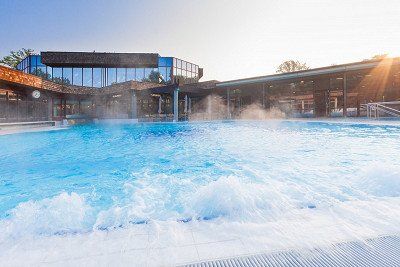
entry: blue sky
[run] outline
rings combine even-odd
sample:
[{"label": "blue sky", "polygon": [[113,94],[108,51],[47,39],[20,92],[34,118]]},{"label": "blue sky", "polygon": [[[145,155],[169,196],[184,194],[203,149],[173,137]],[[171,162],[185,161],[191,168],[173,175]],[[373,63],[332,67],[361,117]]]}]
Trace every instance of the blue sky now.
[{"label": "blue sky", "polygon": [[198,64],[205,69],[204,80],[209,79],[226,80],[273,73],[278,65],[286,59],[297,59],[307,62],[310,66],[315,67],[361,60],[378,53],[388,53],[393,56],[400,56],[400,1],[384,0],[377,1],[361,0],[321,0],[306,1],[284,0],[275,1],[261,0],[243,0],[229,1],[221,0],[183,1],[179,0],[159,1],[133,1],[123,0],[107,1],[103,0],[93,1],[61,0],[53,1],[0,0],[0,10],[2,17],[0,28],[1,43],[0,48],[0,57],[5,56],[10,51],[23,47],[32,48],[38,51],[88,51],[123,52],[157,52],[165,56],[175,56]]}]

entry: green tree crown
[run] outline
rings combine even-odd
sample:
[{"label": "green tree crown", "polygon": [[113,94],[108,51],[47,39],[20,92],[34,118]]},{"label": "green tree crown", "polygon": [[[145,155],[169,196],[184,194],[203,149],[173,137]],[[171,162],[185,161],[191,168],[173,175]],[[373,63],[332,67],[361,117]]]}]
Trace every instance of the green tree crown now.
[{"label": "green tree crown", "polygon": [[34,50],[32,49],[27,49],[23,48],[17,51],[10,51],[10,54],[4,57],[0,60],[0,64],[2,64],[11,67],[15,69],[17,66],[19,62],[20,62],[28,56],[34,53]]}]

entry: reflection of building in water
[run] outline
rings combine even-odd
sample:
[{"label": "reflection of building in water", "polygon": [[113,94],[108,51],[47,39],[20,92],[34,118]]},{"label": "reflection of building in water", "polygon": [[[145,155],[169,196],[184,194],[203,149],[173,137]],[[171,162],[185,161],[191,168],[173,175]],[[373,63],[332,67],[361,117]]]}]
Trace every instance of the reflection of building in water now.
[{"label": "reflection of building in water", "polygon": [[[161,57],[157,54],[115,53],[43,52],[39,55],[29,56],[18,65],[19,71],[0,66],[0,122],[55,120],[79,118],[129,118],[144,121],[198,120],[266,118],[273,117],[314,117],[365,116],[367,112],[365,108],[367,103],[400,100],[400,58],[390,58],[352,63],[290,73],[277,74],[222,82],[214,81],[198,82],[204,72],[197,65],[171,57]],[[398,113],[382,109],[373,111],[390,116]],[[397,110],[400,105],[393,104],[390,108]],[[41,94],[32,94],[36,90]]]}]

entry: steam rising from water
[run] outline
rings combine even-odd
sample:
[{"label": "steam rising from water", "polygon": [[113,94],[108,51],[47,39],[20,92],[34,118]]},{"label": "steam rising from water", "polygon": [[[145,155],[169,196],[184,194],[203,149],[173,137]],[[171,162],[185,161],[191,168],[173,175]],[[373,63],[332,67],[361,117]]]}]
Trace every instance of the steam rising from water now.
[{"label": "steam rising from water", "polygon": [[282,110],[275,106],[268,109],[264,108],[260,103],[256,102],[252,104],[238,107],[237,104],[231,103],[229,107],[226,102],[221,96],[217,95],[209,95],[193,106],[193,110],[196,110],[190,116],[190,121],[209,120],[214,120],[229,119],[233,118],[245,120],[259,120],[278,119],[282,119],[286,117],[286,115]]},{"label": "steam rising from water", "polygon": [[285,113],[276,107],[273,107],[269,109],[264,109],[260,104],[256,103],[254,103],[244,108],[239,117],[240,119],[247,120],[256,120],[277,119],[282,119],[286,117]]},{"label": "steam rising from water", "polygon": [[224,119],[228,118],[228,109],[225,101],[221,96],[212,94],[204,98],[200,101],[194,104],[192,110],[194,111],[190,115],[190,120],[194,121],[207,120],[213,120]]}]

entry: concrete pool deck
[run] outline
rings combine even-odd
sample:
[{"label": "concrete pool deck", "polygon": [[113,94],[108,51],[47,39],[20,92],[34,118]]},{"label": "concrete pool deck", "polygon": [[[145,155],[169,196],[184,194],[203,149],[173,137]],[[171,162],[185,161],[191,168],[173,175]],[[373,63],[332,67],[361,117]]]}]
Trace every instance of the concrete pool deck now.
[{"label": "concrete pool deck", "polygon": [[2,135],[6,135],[18,133],[31,132],[45,131],[56,130],[65,129],[65,127],[60,127],[59,123],[54,121],[38,121],[34,122],[27,122],[5,123],[0,123],[0,136]]},{"label": "concrete pool deck", "polygon": [[[351,240],[330,245],[305,248],[292,248],[270,249],[262,248],[258,250],[249,248],[242,239],[213,239],[203,233],[189,230],[178,234],[180,241],[172,246],[168,246],[168,235],[154,235],[150,233],[146,234],[132,230],[90,234],[93,238],[87,239],[83,236],[62,237],[52,238],[52,249],[42,249],[38,247],[25,247],[23,253],[13,260],[6,263],[12,266],[34,265],[39,266],[184,266],[272,266],[286,267],[303,266],[307,267],[332,266],[349,266],[358,267],[374,266],[378,267],[391,266],[398,266],[393,263],[400,263],[400,239],[398,235],[380,236],[363,240]],[[256,265],[229,265],[225,262],[250,262],[260,256],[267,262],[272,264]],[[26,244],[20,244],[21,248]],[[325,265],[319,264],[322,261]]]}]

